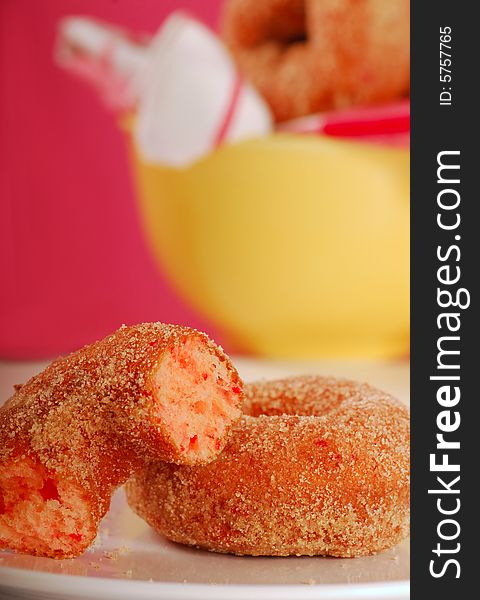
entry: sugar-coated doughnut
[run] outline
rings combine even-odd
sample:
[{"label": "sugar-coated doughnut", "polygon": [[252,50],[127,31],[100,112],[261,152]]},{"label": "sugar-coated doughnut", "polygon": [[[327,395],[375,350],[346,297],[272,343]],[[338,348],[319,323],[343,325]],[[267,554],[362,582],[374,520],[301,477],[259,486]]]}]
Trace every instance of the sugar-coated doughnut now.
[{"label": "sugar-coated doughnut", "polygon": [[409,39],[409,0],[228,0],[225,5],[222,27],[222,36],[239,67],[257,88],[269,104],[277,121],[281,121],[321,111],[352,105],[378,103],[396,98],[409,91],[410,48]]},{"label": "sugar-coated doughnut", "polygon": [[396,544],[409,533],[409,415],[407,409],[391,396],[367,385],[344,380],[314,376],[304,376],[247,385],[243,417],[234,427],[228,443],[217,459],[206,466],[194,467],[153,462],[137,473],[126,485],[129,505],[158,532],[174,541],[215,551],[245,555],[323,555],[349,557],[373,554]]},{"label": "sugar-coated doughnut", "polygon": [[189,328],[158,323],[147,323],[136,326],[124,326],[112,335],[54,362],[41,373],[17,389],[15,393],[0,410],[0,546],[31,554],[59,558],[73,557],[84,551],[94,540],[99,522],[108,509],[112,492],[149,460],[155,459],[186,464],[201,464],[213,459],[222,449],[232,422],[240,416],[243,397],[243,384],[227,356],[204,334]]}]

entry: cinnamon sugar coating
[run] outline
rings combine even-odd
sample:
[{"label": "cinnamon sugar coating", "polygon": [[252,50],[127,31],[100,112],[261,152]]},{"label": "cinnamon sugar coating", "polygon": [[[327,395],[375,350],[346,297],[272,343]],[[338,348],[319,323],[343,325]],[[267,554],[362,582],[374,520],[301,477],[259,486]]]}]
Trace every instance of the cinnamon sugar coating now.
[{"label": "cinnamon sugar coating", "polygon": [[[112,493],[149,460],[156,459],[191,464],[205,463],[214,458],[225,444],[232,421],[239,417],[243,385],[229,359],[206,335],[190,328],[159,323],[146,323],[135,326],[124,326],[108,337],[56,361],[24,385],[16,387],[15,393],[0,410],[0,547],[9,547],[22,552],[63,558],[78,555],[93,541],[100,520],[108,509]],[[213,396],[217,394],[217,438],[205,441],[203,422],[193,408],[196,392],[202,385]],[[188,433],[197,423],[199,428],[191,438],[191,446],[185,448],[176,431]],[[205,373],[196,384],[195,361],[210,367],[213,374]],[[171,374],[166,393],[157,375],[161,366],[165,372]],[[177,423],[180,409],[192,423]],[[32,512],[30,531],[22,520],[23,516],[29,517]],[[215,378],[215,371],[222,374],[221,386]],[[81,521],[74,520],[81,513]]]},{"label": "cinnamon sugar coating", "polygon": [[367,385],[344,380],[314,376],[304,376],[247,385],[243,417],[235,426],[228,444],[216,460],[206,466],[192,467],[155,462],[138,472],[126,485],[129,505],[156,530],[171,540],[220,552],[251,555],[322,555],[349,557],[373,554],[396,544],[409,533],[409,415],[407,409],[391,396]]},{"label": "cinnamon sugar coating", "polygon": [[409,92],[409,0],[227,0],[223,17],[222,36],[242,72],[249,78],[268,102],[278,122],[313,113],[352,105],[380,103],[394,99]]}]

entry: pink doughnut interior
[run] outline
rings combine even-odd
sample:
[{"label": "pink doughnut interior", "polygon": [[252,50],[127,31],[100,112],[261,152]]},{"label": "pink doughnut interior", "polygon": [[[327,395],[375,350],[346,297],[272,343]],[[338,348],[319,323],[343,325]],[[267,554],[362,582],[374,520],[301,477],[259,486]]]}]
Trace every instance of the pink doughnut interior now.
[{"label": "pink doughnut interior", "polygon": [[88,504],[79,486],[71,482],[59,481],[50,475],[44,467],[27,458],[23,458],[0,467],[0,546],[13,547],[30,554],[44,553],[61,556],[77,554],[79,544],[85,548],[93,539],[95,532]]},{"label": "pink doughnut interior", "polygon": [[222,444],[225,430],[228,424],[240,414],[239,397],[242,392],[237,381],[233,381],[224,359],[215,355],[202,338],[186,337],[182,342],[171,347],[162,360],[155,374],[154,383],[158,416],[167,423],[168,429],[179,452],[186,455],[195,455],[196,459],[207,460],[217,453]]}]

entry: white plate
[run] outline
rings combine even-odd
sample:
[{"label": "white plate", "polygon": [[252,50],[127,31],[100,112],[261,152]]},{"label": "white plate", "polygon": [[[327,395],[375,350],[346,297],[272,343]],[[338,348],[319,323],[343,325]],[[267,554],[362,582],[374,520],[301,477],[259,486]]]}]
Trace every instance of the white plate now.
[{"label": "white plate", "polygon": [[404,600],[408,598],[409,552],[408,542],[404,542],[395,548],[376,556],[353,559],[342,559],[315,557],[266,558],[240,557],[216,554],[171,543],[156,534],[139,518],[128,509],[122,489],[114,497],[110,513],[102,523],[96,544],[81,557],[62,561],[16,554],[6,551],[0,552],[0,599],[17,598],[23,594],[29,598],[95,599],[136,600],[150,599],[203,600],[225,599],[234,600],[250,600],[258,595],[262,600],[301,599],[321,598],[325,600],[374,599]]},{"label": "white plate", "polygon": [[[264,600],[405,600],[409,598],[409,542],[405,541],[395,548],[375,556],[353,559],[342,559],[315,557],[259,558],[215,554],[171,543],[156,534],[140,519],[130,511],[121,489],[113,498],[111,510],[102,523],[96,544],[81,557],[62,561],[16,554],[0,550],[0,600],[27,598],[46,600],[150,600],[251,600],[257,598]],[[351,363],[285,364],[240,360],[236,363],[242,375],[248,380],[261,376],[270,377],[298,372],[319,372],[337,374],[366,380],[396,394],[404,400],[408,399],[408,364]],[[40,365],[9,365],[3,362],[0,380],[3,385],[1,404],[12,383],[23,381],[39,369]]]}]

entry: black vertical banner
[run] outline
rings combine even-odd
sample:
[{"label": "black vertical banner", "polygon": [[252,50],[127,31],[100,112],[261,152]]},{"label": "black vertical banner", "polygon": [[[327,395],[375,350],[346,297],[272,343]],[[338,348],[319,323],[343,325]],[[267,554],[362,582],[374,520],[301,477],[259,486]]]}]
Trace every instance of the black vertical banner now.
[{"label": "black vertical banner", "polygon": [[477,96],[480,29],[474,15],[477,3],[436,0],[436,2],[411,2],[412,62],[411,99],[412,103],[411,204],[412,210],[411,241],[412,475],[412,599],[466,599],[475,595],[474,579],[479,574],[477,542],[480,535],[479,516],[479,460],[480,426],[477,407],[480,403],[480,364],[477,340],[480,335],[478,293],[480,254],[480,171],[480,104]]}]

